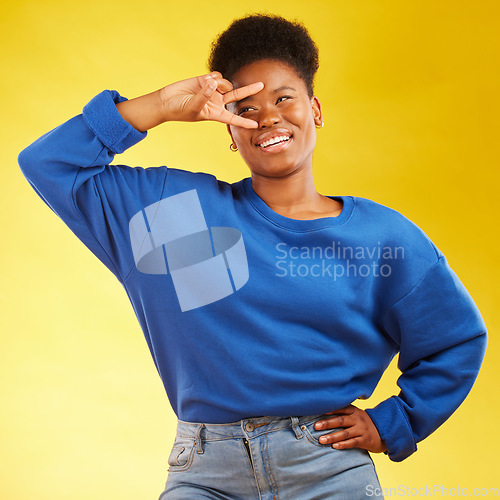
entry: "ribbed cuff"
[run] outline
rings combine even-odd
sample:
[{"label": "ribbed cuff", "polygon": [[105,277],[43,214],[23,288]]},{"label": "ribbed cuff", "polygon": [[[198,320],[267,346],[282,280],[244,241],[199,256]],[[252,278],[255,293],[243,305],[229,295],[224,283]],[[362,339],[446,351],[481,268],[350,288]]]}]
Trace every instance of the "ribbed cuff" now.
[{"label": "ribbed cuff", "polygon": [[124,97],[120,96],[118,92],[113,90],[104,90],[89,101],[83,109],[83,117],[88,126],[95,134],[103,144],[116,154],[124,152],[125,150],[139,142],[146,137],[147,132],[141,132],[136,129],[123,118],[116,107],[116,103],[122,102],[128,100]]},{"label": "ribbed cuff", "polygon": [[402,406],[398,397],[394,396],[382,402],[374,408],[366,410],[376,427],[388,450],[387,454],[392,461],[399,462],[405,459],[417,450],[416,444],[408,418]]}]

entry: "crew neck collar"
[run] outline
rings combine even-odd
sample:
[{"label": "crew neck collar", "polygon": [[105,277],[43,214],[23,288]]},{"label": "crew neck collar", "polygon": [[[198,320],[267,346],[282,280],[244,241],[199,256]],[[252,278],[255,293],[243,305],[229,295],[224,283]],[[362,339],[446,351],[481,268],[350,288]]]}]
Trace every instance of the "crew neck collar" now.
[{"label": "crew neck collar", "polygon": [[249,177],[243,179],[241,183],[244,193],[252,205],[262,216],[278,226],[297,231],[307,231],[342,225],[348,220],[354,207],[354,199],[350,196],[327,196],[330,198],[343,203],[342,211],[337,217],[324,217],[316,219],[303,220],[286,217],[272,210],[258,195],[254,190],[252,186],[252,179]]}]

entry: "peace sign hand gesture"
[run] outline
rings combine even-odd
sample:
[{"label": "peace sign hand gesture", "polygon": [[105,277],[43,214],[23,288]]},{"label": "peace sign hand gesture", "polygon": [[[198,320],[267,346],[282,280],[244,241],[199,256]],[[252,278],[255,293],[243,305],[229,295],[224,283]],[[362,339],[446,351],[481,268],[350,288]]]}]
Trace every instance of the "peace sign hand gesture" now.
[{"label": "peace sign hand gesture", "polygon": [[265,86],[261,81],[233,90],[233,85],[218,72],[213,72],[206,75],[191,78],[168,85],[160,90],[160,96],[164,121],[184,121],[188,122],[210,120],[251,129],[259,127],[256,121],[241,117],[230,112],[225,108],[226,104],[243,99],[260,91]]}]

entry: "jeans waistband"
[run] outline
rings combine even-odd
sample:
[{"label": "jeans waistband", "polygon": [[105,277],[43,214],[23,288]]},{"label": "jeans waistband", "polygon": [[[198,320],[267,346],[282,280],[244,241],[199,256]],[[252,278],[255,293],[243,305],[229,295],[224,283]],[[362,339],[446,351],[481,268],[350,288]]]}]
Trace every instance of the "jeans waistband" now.
[{"label": "jeans waistband", "polygon": [[287,417],[253,417],[241,420],[236,422],[223,424],[198,423],[188,422],[178,420],[177,427],[177,435],[181,437],[202,439],[204,441],[213,441],[238,438],[245,439],[250,439],[266,433],[287,429],[291,429],[297,434],[303,435],[299,427],[320,419],[323,415],[315,415],[311,416]]}]

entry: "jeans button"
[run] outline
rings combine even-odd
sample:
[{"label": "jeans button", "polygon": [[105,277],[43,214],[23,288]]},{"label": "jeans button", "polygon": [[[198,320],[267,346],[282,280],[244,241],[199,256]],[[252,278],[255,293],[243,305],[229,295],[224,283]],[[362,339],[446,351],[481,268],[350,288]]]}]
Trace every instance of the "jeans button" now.
[{"label": "jeans button", "polygon": [[254,431],[255,427],[253,423],[250,421],[245,424],[245,429],[247,432],[251,432]]}]

